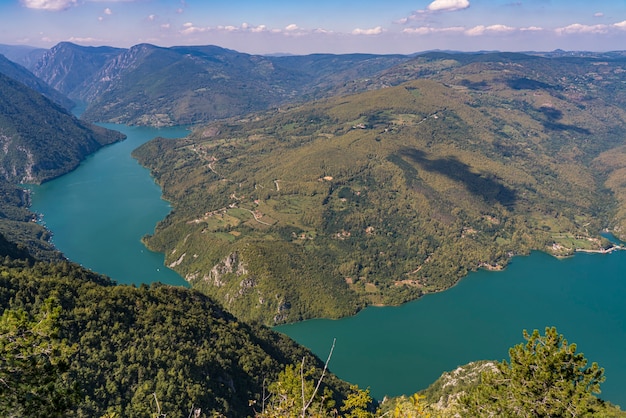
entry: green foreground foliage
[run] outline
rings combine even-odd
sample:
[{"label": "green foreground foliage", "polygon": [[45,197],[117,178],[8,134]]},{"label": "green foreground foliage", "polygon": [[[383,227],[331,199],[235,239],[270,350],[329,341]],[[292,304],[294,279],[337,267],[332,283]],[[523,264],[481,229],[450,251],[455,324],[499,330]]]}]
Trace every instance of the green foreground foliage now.
[{"label": "green foreground foliage", "polygon": [[66,342],[59,339],[58,320],[60,308],[54,305],[54,299],[49,299],[44,302],[41,314],[34,316],[20,308],[16,310],[5,309],[0,318],[0,401],[0,415],[5,416],[22,416],[31,417],[35,416],[60,417],[79,399],[77,382],[70,382],[68,375],[70,356],[76,351],[76,347],[68,346]]},{"label": "green foreground foliage", "polygon": [[337,409],[332,402],[324,403],[328,397],[321,394],[311,398],[310,407],[302,407],[314,392],[315,381],[307,378],[303,370],[290,365],[280,374],[277,382],[269,386],[270,394],[265,398],[262,413],[257,413],[256,417],[330,417],[334,416],[355,418],[394,417],[511,417],[625,417],[626,412],[596,397],[600,392],[600,385],[604,380],[604,370],[595,363],[590,365],[582,353],[576,353],[576,344],[570,344],[553,328],[546,328],[544,336],[536,329],[531,335],[524,331],[525,342],[510,348],[510,361],[494,362],[481,362],[466,368],[465,372],[454,374],[454,379],[435,389],[436,383],[422,394],[386,399],[376,408],[368,392],[353,386],[349,395],[341,408]]},{"label": "green foreground foliage", "polygon": [[[320,375],[323,364],[310,352],[287,338],[264,327],[240,322],[203,294],[189,289],[158,285],[135,287],[114,285],[108,279],[66,262],[56,263],[24,262],[5,258],[0,266],[0,350],[0,411],[3,416],[36,416],[99,417],[104,416],[147,417],[159,410],[169,417],[187,417],[192,410],[203,416],[248,416],[254,413],[249,401],[259,401],[267,382],[276,380],[278,373],[288,365],[306,361],[314,378]],[[323,386],[333,393],[333,401],[340,403],[348,389],[346,384],[327,374]]]},{"label": "green foreground foliage", "polygon": [[571,417],[600,416],[606,412],[606,406],[593,395],[600,393],[600,384],[605,380],[604,370],[595,363],[588,365],[588,361],[582,353],[576,353],[576,344],[568,344],[567,340],[553,327],[545,329],[545,335],[540,335],[537,329],[531,335],[524,331],[525,344],[519,344],[509,350],[510,360],[497,363],[494,371],[483,372],[480,384],[469,391],[460,400],[464,416],[497,417]]},{"label": "green foreground foliage", "polygon": [[[596,397],[604,380],[604,371],[595,362],[589,366],[585,357],[552,328],[547,328],[545,335],[523,333],[527,343],[510,348],[510,361],[484,363],[469,370],[465,377],[455,373],[455,382],[436,383],[424,393],[384,400],[379,404],[364,390],[340,381],[328,371],[334,344],[325,363],[291,340],[264,327],[239,321],[199,291],[160,285],[135,287],[114,285],[109,279],[67,262],[36,262],[31,258],[17,260],[6,254],[0,265],[0,414],[9,417],[210,417],[345,417],[350,418],[399,417],[558,417],[581,416],[624,417],[625,413]],[[6,242],[0,248],[17,251]]]}]

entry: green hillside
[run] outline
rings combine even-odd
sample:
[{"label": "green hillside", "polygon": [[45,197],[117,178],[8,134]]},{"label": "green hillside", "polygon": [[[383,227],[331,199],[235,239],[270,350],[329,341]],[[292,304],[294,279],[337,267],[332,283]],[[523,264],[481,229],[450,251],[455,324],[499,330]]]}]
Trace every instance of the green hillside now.
[{"label": "green hillside", "polygon": [[[422,79],[351,96],[338,97],[198,128],[190,137],[177,141],[157,139],[139,148],[134,155],[151,170],[175,209],[145,241],[152,249],[166,253],[166,262],[196,287],[216,297],[238,316],[273,324],[320,316],[336,317],[352,313],[365,304],[395,304],[450,287],[471,270],[503,268],[511,256],[536,249],[566,256],[578,248],[599,249],[608,244],[597,234],[604,228],[616,226],[618,202],[607,187],[619,188],[622,182],[604,183],[619,172],[621,159],[614,159],[615,169],[593,160],[624,143],[626,113],[621,107],[622,62],[550,62],[549,58],[503,54],[498,62],[495,56],[418,58],[382,75],[380,81],[392,74],[432,75],[433,80]],[[579,79],[589,67],[597,70]]]}]

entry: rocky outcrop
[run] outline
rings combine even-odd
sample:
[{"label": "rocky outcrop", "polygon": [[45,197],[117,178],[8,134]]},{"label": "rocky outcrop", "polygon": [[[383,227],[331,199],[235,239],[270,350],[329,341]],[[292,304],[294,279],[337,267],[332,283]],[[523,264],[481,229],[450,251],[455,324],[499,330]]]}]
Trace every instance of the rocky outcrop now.
[{"label": "rocky outcrop", "polygon": [[[208,275],[204,276],[203,280],[211,283],[215,286],[220,287],[225,285],[225,275],[234,273],[237,276],[247,275],[248,271],[245,265],[241,260],[238,252],[233,252],[212,268]],[[256,282],[252,277],[242,281],[242,287],[248,288],[256,286]]]}]

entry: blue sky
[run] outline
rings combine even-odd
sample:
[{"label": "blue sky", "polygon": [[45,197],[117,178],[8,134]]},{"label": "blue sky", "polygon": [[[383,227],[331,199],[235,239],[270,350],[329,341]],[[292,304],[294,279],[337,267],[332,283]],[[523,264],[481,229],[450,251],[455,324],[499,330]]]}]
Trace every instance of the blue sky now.
[{"label": "blue sky", "polygon": [[547,51],[556,49],[605,51],[626,49],[626,0],[582,1],[578,0],[355,0],[108,0],[0,0],[0,44],[29,45],[49,48],[62,41],[68,41],[83,45],[105,45],[126,47],[145,42],[163,46],[184,45],[216,45],[254,54],[281,53],[303,54],[321,52],[339,53],[358,52],[385,53],[410,53],[436,49],[471,51],[484,50],[527,51]]}]

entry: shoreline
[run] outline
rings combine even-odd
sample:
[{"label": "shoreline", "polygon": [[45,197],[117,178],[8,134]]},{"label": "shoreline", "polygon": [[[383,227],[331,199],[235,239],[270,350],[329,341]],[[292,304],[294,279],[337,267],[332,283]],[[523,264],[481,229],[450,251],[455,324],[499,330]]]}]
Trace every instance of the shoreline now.
[{"label": "shoreline", "polygon": [[575,252],[593,253],[600,254],[606,254],[621,250],[626,250],[626,247],[621,245],[614,245],[610,247],[609,248],[596,250],[586,249],[575,249]]}]

